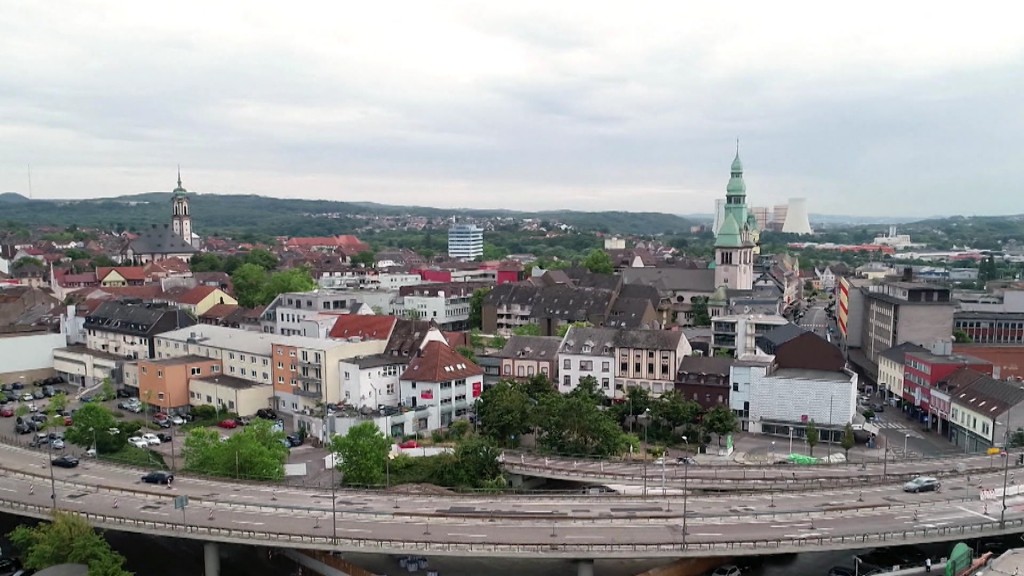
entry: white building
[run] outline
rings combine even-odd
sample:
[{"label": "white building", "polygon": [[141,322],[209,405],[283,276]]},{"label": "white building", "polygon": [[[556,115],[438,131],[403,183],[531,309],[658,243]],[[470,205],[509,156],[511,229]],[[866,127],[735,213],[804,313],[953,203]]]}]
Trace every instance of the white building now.
[{"label": "white building", "polygon": [[732,390],[729,397],[730,407],[739,420],[742,431],[749,431],[749,424],[751,408],[751,386],[755,379],[764,377],[774,361],[774,356],[751,353],[740,356],[730,369],[730,379],[732,383]]},{"label": "white building", "polygon": [[445,429],[456,419],[466,416],[470,407],[482,393],[483,379],[483,370],[478,366],[441,341],[429,339],[423,345],[417,355],[409,360],[409,365],[400,377],[401,402],[407,409],[425,412],[410,421],[407,433],[432,429],[433,425]]},{"label": "white building", "polygon": [[30,373],[34,371],[48,371],[54,366],[53,352],[64,347],[66,343],[64,334],[42,331],[44,332],[17,332],[0,335],[0,381],[9,383],[24,373]]},{"label": "white building", "polygon": [[463,260],[472,260],[483,255],[483,244],[484,240],[483,229],[474,225],[456,224],[450,227],[448,235],[448,253],[449,257]]},{"label": "white building", "polygon": [[320,337],[322,323],[317,321],[327,315],[364,314],[372,314],[375,306],[385,304],[379,308],[386,313],[391,307],[391,302],[398,292],[369,290],[363,291],[318,289],[308,292],[281,293],[265,309],[260,318],[260,323],[264,332],[288,336]]},{"label": "white building", "polygon": [[560,393],[567,394],[576,388],[583,377],[594,377],[606,397],[615,398],[614,380],[615,376],[615,337],[618,330],[607,328],[584,328],[573,326],[567,332],[560,345],[558,359],[560,364],[558,389]]},{"label": "white building", "polygon": [[378,409],[387,406],[397,406],[399,402],[399,377],[406,367],[407,358],[384,355],[371,356],[342,360],[340,364],[342,375],[342,400],[344,404],[360,408]]},{"label": "white building", "polygon": [[393,304],[390,312],[396,316],[419,320],[435,321],[443,330],[460,330],[467,329],[471,306],[471,299],[478,285],[464,283],[446,283],[444,284],[426,284],[405,287],[400,290],[400,295]]},{"label": "white building", "polygon": [[781,316],[773,315],[742,315],[731,315],[715,316],[712,320],[712,353],[718,350],[726,350],[732,353],[737,358],[756,351],[756,338],[778,327],[790,323],[787,319]]},{"label": "white building", "polygon": [[846,424],[853,422],[857,405],[856,399],[858,378],[855,373],[799,369],[778,369],[772,366],[762,375],[756,370],[750,370],[749,432],[788,436],[790,428],[794,428],[796,436],[802,437],[807,424],[813,421],[820,432],[823,442],[831,430],[834,439],[838,438]]},{"label": "white building", "polygon": [[319,287],[337,290],[346,289],[373,290],[396,290],[404,286],[409,286],[423,284],[424,282],[419,274],[407,273],[393,273],[387,272],[356,274],[339,272],[322,275],[318,280]]}]

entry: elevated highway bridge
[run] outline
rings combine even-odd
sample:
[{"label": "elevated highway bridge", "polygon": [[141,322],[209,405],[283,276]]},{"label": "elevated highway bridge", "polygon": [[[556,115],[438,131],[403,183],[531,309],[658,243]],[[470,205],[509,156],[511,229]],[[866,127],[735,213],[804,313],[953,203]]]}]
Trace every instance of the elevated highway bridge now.
[{"label": "elevated highway bridge", "polygon": [[[857,491],[846,488],[693,495],[655,492],[640,496],[455,494],[431,495],[379,491],[317,490],[179,476],[170,488],[139,483],[142,471],[87,460],[76,469],[51,468],[47,454],[4,445],[0,449],[0,510],[29,517],[47,518],[55,508],[79,513],[97,527],[172,537],[303,549],[419,555],[465,555],[503,557],[556,557],[573,559],[734,556],[861,548],[1000,535],[1024,531],[1024,497],[1010,496],[1004,513],[1000,500],[991,497],[1003,487],[1004,471],[988,469],[945,480],[939,493],[905,494],[898,483],[881,481]],[[174,509],[175,496],[188,496],[186,509]]]}]

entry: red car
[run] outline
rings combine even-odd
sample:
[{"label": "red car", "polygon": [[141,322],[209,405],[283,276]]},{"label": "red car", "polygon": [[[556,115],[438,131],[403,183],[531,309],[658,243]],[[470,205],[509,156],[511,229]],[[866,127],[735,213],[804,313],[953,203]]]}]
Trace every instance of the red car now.
[{"label": "red car", "polygon": [[15,413],[13,409],[9,407],[5,407],[1,409],[0,410],[0,417],[9,418],[7,417],[12,417],[16,414]]},{"label": "red car", "polygon": [[399,444],[399,448],[406,449],[413,449],[419,447],[417,441],[413,440],[408,440]]},{"label": "red car", "polygon": [[73,418],[70,416],[65,416],[63,420],[64,424],[64,426],[72,426],[73,424]]},{"label": "red car", "polygon": [[238,423],[233,419],[225,419],[218,423],[219,427],[227,429],[233,429],[237,427]]}]

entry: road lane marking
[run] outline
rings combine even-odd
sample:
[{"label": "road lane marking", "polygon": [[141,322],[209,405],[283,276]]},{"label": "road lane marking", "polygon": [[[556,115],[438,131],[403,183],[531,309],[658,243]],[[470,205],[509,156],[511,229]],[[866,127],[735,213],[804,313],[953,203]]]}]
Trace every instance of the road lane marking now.
[{"label": "road lane marking", "polygon": [[689,533],[690,536],[703,536],[714,537],[721,536],[724,534],[720,533]]},{"label": "road lane marking", "polygon": [[234,523],[248,525],[264,525],[264,523],[262,522],[248,521],[239,520],[235,520]]},{"label": "road lane marking", "polygon": [[957,506],[956,508],[973,515],[979,516],[993,522],[997,521],[997,519],[977,511],[970,510],[961,506]]},{"label": "road lane marking", "polygon": [[341,529],[341,531],[347,532],[362,533],[366,533],[370,532],[370,530],[362,529],[356,529],[351,528],[347,529]]},{"label": "road lane marking", "polygon": [[479,538],[485,538],[488,536],[484,534],[478,534],[456,533],[448,533],[448,536],[456,537]]}]

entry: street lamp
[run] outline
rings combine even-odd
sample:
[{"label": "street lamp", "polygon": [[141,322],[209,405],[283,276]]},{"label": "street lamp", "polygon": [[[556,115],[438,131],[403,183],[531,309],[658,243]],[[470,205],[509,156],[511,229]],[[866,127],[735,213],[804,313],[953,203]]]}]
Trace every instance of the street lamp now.
[{"label": "street lamp", "polygon": [[789,453],[792,454],[793,452],[793,447],[794,431],[792,426],[789,426]]},{"label": "street lamp", "polygon": [[647,496],[647,476],[648,434],[650,413],[650,409],[648,407],[641,416],[644,421],[644,441],[642,457],[643,455],[643,496],[645,500]]},{"label": "street lamp", "polygon": [[911,434],[907,433],[905,434],[904,451],[904,458],[908,458],[909,457],[908,448],[908,442],[910,435]]},{"label": "street lamp", "polygon": [[[53,460],[53,439],[48,437],[49,455],[49,472],[51,484],[51,505],[55,512],[57,507],[56,493]],[[47,430],[52,430],[52,422],[48,422]]]},{"label": "street lamp", "polygon": [[[683,520],[682,534],[684,547],[686,543],[687,529],[688,492],[688,484],[689,456],[683,459],[684,471],[684,497]],[[689,453],[688,436],[682,436],[682,438],[687,447],[687,454]]]},{"label": "street lamp", "polygon": [[774,455],[776,441],[771,441],[770,452],[770,458],[774,463]]},{"label": "street lamp", "polygon": [[337,511],[336,507],[337,503],[336,490],[336,481],[335,474],[337,465],[336,456],[333,452],[331,455],[331,468],[332,506],[332,522],[333,538],[336,543],[338,537],[337,532]]}]

